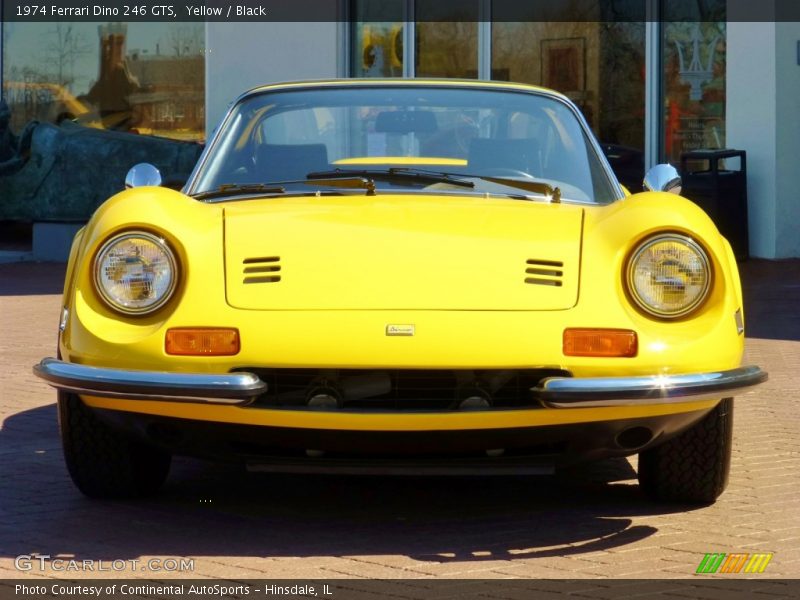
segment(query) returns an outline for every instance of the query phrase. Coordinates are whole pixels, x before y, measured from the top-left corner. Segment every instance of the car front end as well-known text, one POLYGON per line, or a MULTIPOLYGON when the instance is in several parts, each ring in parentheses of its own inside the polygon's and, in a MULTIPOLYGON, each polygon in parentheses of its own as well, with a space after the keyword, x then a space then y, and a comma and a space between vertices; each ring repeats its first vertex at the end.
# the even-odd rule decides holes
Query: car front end
MULTIPOLYGON (((162 451, 239 459, 262 471, 537 473, 584 460, 651 452, 708 421, 731 395, 739 395, 767 378, 758 367, 742 367, 744 317, 736 264, 729 246, 702 210, 671 193, 653 191, 629 197, 619 186, 579 114, 564 98, 525 86, 411 81, 404 82, 299 84, 264 88, 239 99, 183 193, 153 186, 127 190, 105 203, 75 239, 65 289, 58 358, 42 360, 34 372, 59 389, 63 401, 142 444, 162 451), (480 160, 493 160, 494 137, 516 148, 536 134, 537 150, 518 167, 480 167, 480 160), (279 151, 292 157, 280 175, 256 179, 260 156, 279 151), (340 142, 341 123, 364 134, 361 150, 340 142), (340 114, 347 91, 368 99, 340 114), (569 169, 557 166, 552 147, 563 147, 569 169), (324 142, 328 155, 322 165, 310 160, 324 142), (526 170, 535 163, 548 176, 534 180, 526 170), (544 103, 527 109, 525 94, 544 103), (435 102, 458 107, 452 115, 435 102), (314 105, 316 92, 329 95, 314 105)), ((709 502, 724 489, 724 481, 710 494, 674 496, 709 502)))

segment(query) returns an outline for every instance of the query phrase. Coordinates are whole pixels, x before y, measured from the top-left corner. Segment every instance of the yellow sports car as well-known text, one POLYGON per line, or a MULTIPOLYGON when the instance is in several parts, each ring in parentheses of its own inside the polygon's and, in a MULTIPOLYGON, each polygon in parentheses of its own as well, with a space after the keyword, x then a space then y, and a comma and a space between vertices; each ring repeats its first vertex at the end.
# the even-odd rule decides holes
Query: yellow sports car
POLYGON ((249 91, 234 103, 181 192, 159 187, 160 175, 151 165, 136 165, 129 174, 125 190, 103 204, 73 242, 66 279, 57 358, 45 358, 34 371, 58 389, 60 425, 67 465, 77 488, 92 498, 151 493, 164 482, 173 452, 241 460, 257 471, 538 474, 579 461, 638 453, 641 488, 657 500, 712 503, 726 486, 731 454, 732 396, 767 379, 758 367, 741 367, 745 324, 737 267, 728 243, 701 209, 677 195, 681 181, 673 167, 658 165, 645 176, 646 193, 631 195, 618 183, 581 114, 567 98, 554 92, 524 85, 448 80, 348 80, 272 85, 249 91))

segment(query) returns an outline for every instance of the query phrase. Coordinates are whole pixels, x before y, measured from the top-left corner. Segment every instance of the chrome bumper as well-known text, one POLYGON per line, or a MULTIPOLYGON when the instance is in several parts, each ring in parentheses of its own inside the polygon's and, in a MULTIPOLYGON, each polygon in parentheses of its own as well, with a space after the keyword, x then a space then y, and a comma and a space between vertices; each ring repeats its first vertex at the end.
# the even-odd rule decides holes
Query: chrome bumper
POLYGON ((549 378, 531 390, 544 406, 555 408, 600 407, 691 402, 737 395, 767 380, 768 374, 755 365, 723 371, 706 373, 628 377, 567 378, 549 378))
MULTIPOLYGON (((206 374, 136 371, 87 366, 46 358, 33 368, 34 374, 61 390, 103 397, 232 405, 247 405, 267 390, 267 385, 253 373, 206 374)), ((548 378, 531 390, 533 399, 550 408, 600 407, 688 402, 725 397, 743 392, 767 380, 767 374, 757 367, 749 366, 726 371, 692 374, 629 377, 571 378, 548 378)))
POLYGON ((207 374, 140 371, 93 367, 46 358, 33 367, 34 374, 61 390, 94 396, 134 399, 231 405, 245 405, 267 390, 267 385, 252 373, 207 374))

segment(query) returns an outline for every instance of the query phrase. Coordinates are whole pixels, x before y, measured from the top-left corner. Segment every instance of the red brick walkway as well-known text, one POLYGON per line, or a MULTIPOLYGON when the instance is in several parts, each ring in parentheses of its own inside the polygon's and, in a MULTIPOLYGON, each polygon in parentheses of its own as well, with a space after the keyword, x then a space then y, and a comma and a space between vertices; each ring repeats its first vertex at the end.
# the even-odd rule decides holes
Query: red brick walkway
MULTIPOLYGON (((265 477, 245 474, 234 468, 178 459, 162 496, 140 502, 93 502, 82 497, 69 482, 60 453, 53 391, 31 375, 31 364, 54 352, 63 264, 0 264, 0 578, 25 576, 13 568, 16 555, 38 553, 84 560, 146 560, 151 557, 193 557, 194 571, 175 575, 209 577, 294 577, 479 578, 689 577, 706 552, 775 552, 764 577, 800 577, 800 409, 800 261, 777 263, 750 261, 743 266, 748 308, 747 362, 762 365, 770 372, 770 382, 737 403, 732 477, 729 489, 713 507, 685 511, 649 503, 641 497, 628 461, 608 461, 558 478, 466 480, 318 477, 265 477)), ((110 576, 163 577, 171 574, 129 569, 110 573, 69 573, 70 577, 110 576)))

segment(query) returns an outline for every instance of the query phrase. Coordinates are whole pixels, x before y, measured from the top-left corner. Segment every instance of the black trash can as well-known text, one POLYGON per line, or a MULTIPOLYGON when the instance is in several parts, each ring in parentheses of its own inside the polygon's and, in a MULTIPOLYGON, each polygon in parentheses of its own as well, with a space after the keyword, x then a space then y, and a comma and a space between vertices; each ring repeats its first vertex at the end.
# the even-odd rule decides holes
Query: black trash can
POLYGON ((746 260, 749 256, 746 162, 746 152, 742 150, 725 149, 721 150, 696 150, 681 154, 682 195, 699 205, 713 220, 724 237, 728 239, 738 260, 746 260))

